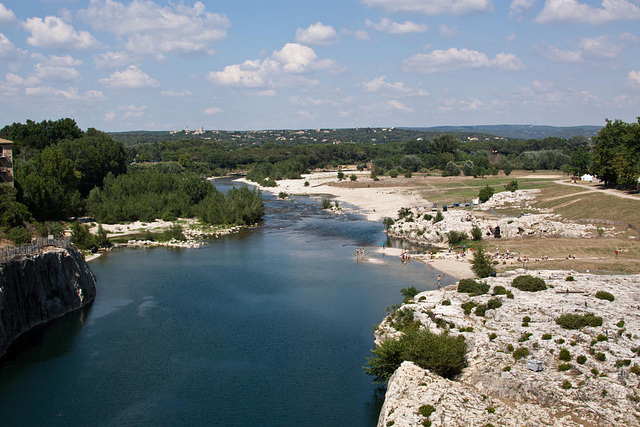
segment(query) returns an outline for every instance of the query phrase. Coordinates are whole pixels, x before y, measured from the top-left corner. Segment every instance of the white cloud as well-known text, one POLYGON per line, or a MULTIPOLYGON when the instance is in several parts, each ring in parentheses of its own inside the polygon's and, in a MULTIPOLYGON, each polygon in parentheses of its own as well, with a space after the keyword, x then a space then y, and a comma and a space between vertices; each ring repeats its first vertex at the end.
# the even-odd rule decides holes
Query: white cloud
POLYGON ((414 110, 408 107, 407 107, 400 102, 396 100, 387 100, 386 105, 394 109, 395 109, 406 112, 414 112, 414 110))
POLYGON ((415 89, 407 86, 402 82, 389 83, 385 81, 386 76, 381 76, 370 81, 361 83, 366 91, 373 93, 389 93, 396 96, 399 95, 414 96, 427 96, 430 94, 426 91, 421 89, 415 89))
POLYGON ((87 8, 78 12, 79 16, 96 30, 109 32, 120 37, 127 37, 126 47, 129 51, 141 54, 149 54, 161 57, 164 53, 197 54, 213 54, 209 47, 210 43, 225 38, 230 22, 225 15, 206 11, 206 6, 201 2, 195 2, 192 8, 181 3, 162 6, 152 1, 135 0, 127 4, 121 3, 115 0, 92 0, 87 8))
POLYGON ((0 3, 0 25, 6 25, 13 24, 16 20, 16 18, 14 12, 6 7, 3 3, 0 3))
POLYGON ((424 24, 416 24, 410 21, 406 21, 403 23, 398 23, 394 22, 387 18, 382 18, 379 23, 375 23, 368 19, 366 20, 365 24, 367 27, 371 27, 379 31, 394 34, 403 34, 408 33, 423 32, 428 31, 428 25, 424 24))
POLYGON ((104 99, 104 95, 100 91, 92 90, 87 91, 82 94, 76 87, 70 87, 66 90, 56 88, 47 86, 38 86, 34 87, 26 87, 24 93, 28 96, 39 97, 46 98, 50 100, 84 102, 89 104, 104 99))
POLYGON ((491 8, 491 4, 490 0, 362 0, 362 3, 370 7, 378 7, 390 12, 416 12, 431 15, 449 13, 457 15, 480 12, 488 12, 491 8))
POLYGON ((3 58, 8 57, 13 54, 16 50, 15 46, 4 34, 0 33, 0 58, 3 58))
POLYGON ((630 71, 627 77, 627 81, 632 87, 640 89, 640 71, 630 71))
POLYGON ((414 71, 430 73, 446 72, 461 69, 469 68, 473 69, 480 68, 495 68, 502 71, 518 71, 523 69, 524 65, 515 55, 502 53, 497 54, 495 58, 491 59, 485 54, 475 50, 451 48, 447 50, 433 50, 432 52, 424 54, 416 54, 408 58, 403 61, 403 67, 405 71, 414 71))
POLYGON ((439 30, 441 34, 445 37, 453 37, 457 35, 458 35, 459 31, 458 27, 449 27, 446 25, 443 24, 439 25, 439 30))
POLYGON ((509 18, 520 18, 522 13, 530 10, 534 4, 535 0, 513 0, 509 7, 509 18))
POLYGON ((588 4, 581 3, 576 0, 546 0, 544 8, 536 18, 536 22, 543 24, 564 23, 577 23, 600 24, 613 21, 632 20, 640 19, 640 7, 626 0, 603 0, 599 8, 588 4))
POLYGON ((337 33, 333 27, 324 25, 320 22, 312 25, 305 29, 299 27, 296 32, 295 41, 298 43, 314 45, 330 45, 338 42, 339 40, 337 33))
POLYGON ((32 34, 27 39, 27 43, 33 46, 46 48, 78 50, 94 48, 99 46, 98 42, 89 32, 83 31, 77 31, 70 25, 66 23, 59 18, 54 16, 46 16, 43 21, 41 18, 28 18, 23 24, 24 29, 32 34))
POLYGON ((97 69, 112 69, 121 68, 126 66, 132 62, 132 58, 127 52, 121 51, 115 52, 107 52, 95 55, 94 58, 94 64, 97 69))
POLYGON ((145 116, 145 112, 147 108, 146 106, 137 106, 132 104, 130 105, 122 106, 118 107, 118 110, 123 112, 123 118, 140 118, 145 116))
MULTIPOLYGON (((257 88, 275 85, 275 80, 285 74, 301 74, 317 70, 329 70, 329 72, 336 72, 340 69, 337 64, 330 60, 319 60, 312 48, 296 43, 288 43, 280 50, 274 51, 270 57, 264 60, 247 60, 242 63, 227 66, 221 71, 209 72, 208 77, 209 81, 222 86, 233 86, 251 88, 257 88)), ((283 84, 300 84, 308 86, 317 85, 316 81, 288 75, 283 84)))
POLYGON ((159 87, 159 83, 145 73, 138 67, 134 65, 130 65, 126 70, 119 72, 115 72, 108 77, 110 78, 99 79, 100 82, 112 88, 127 88, 131 89, 146 88, 148 87, 153 88, 159 87))
POLYGON ((446 112, 457 110, 455 111, 477 111, 485 105, 481 100, 475 99, 467 100, 463 100, 455 98, 451 98, 449 99, 440 99, 438 105, 438 110, 446 112))
POLYGON ((216 107, 210 107, 212 108, 207 108, 204 112, 205 115, 215 115, 220 113, 223 112, 223 109, 216 107))
POLYGON ((354 34, 356 39, 361 41, 365 41, 370 39, 370 36, 367 31, 363 30, 356 30, 354 34))
POLYGON ((79 71, 72 67, 58 66, 46 65, 41 63, 35 64, 35 75, 39 80, 60 81, 75 81, 80 79, 81 75, 79 71))
POLYGON ((587 60, 601 60, 612 59, 618 57, 622 51, 622 46, 615 44, 607 34, 596 38, 581 38, 576 48, 572 50, 563 50, 553 45, 544 47, 540 49, 543 55, 554 61, 561 62, 570 62, 575 63, 587 60))
POLYGON ((192 92, 188 90, 183 90, 179 92, 174 90, 164 90, 166 91, 161 91, 161 95, 166 97, 183 98, 194 96, 192 92))

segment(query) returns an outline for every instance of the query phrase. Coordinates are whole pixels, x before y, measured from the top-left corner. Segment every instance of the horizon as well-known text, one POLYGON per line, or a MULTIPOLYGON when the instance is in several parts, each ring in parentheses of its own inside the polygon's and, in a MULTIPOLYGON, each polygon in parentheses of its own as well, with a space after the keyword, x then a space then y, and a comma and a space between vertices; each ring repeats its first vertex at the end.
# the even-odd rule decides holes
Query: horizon
POLYGON ((155 131, 195 128, 243 131, 298 129, 332 129, 397 127, 480 126, 489 123, 525 123, 554 127, 604 126, 606 118, 635 122, 640 105, 640 66, 634 59, 640 56, 640 5, 634 0, 605 1, 517 0, 502 2, 491 0, 422 0, 282 1, 277 3, 221 0, 212 5, 192 0, 176 3, 165 0, 40 0, 36 3, 0 0, 0 96, 9 101, 0 106, 0 124, 51 119, 63 115, 74 118, 81 128, 94 127, 108 132, 155 131))

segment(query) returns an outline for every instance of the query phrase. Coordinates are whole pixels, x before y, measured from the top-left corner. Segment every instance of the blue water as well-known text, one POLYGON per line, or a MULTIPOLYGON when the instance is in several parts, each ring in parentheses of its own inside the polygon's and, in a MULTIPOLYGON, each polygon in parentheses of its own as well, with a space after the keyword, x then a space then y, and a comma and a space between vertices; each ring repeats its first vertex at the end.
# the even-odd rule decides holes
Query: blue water
POLYGON ((267 214, 261 227, 215 240, 200 249, 119 249, 90 263, 98 279, 98 294, 92 307, 54 322, 21 340, 10 359, 0 366, 0 409, 2 426, 57 425, 135 426, 142 425, 298 426, 375 426, 382 397, 362 369, 373 345, 373 325, 383 319, 386 307, 401 301, 400 289, 413 285, 420 290, 434 289, 438 271, 416 262, 403 266, 398 258, 372 253, 386 239, 381 225, 350 215, 337 215, 320 210, 318 200, 301 196, 288 203, 267 197, 267 214), (354 250, 360 246, 367 248, 368 261, 357 263, 354 250))

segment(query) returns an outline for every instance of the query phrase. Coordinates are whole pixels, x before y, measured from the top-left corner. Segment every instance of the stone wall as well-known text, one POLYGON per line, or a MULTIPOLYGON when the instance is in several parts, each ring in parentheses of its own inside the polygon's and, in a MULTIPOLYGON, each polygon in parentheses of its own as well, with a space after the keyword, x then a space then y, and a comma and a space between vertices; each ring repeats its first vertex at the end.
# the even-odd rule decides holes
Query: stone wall
POLYGON ((78 250, 74 248, 65 249, 52 247, 38 254, 19 257, 0 264, 0 357, 5 354, 10 344, 23 333, 36 326, 42 324, 85 306, 94 300, 96 292, 94 275, 78 250))

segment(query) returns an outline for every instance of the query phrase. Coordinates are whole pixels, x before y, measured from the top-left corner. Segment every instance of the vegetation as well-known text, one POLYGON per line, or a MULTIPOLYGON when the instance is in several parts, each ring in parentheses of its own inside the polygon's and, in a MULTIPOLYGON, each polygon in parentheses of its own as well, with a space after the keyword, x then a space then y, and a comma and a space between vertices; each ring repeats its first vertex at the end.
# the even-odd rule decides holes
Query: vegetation
POLYGON ((559 353, 558 358, 563 361, 570 361, 572 357, 570 353, 566 348, 562 348, 559 353))
POLYGON ((598 291, 595 295, 596 298, 604 300, 612 301, 616 300, 615 299, 614 295, 608 292, 604 291, 598 291))
POLYGON ((460 293, 467 293, 471 295, 471 296, 475 296, 485 294, 489 291, 490 287, 489 285, 484 283, 480 283, 472 279, 463 279, 458 282, 458 286, 457 291, 460 293))
POLYGON ((518 349, 513 352, 513 357, 516 361, 517 360, 521 359, 530 355, 530 352, 528 348, 524 347, 519 347, 518 349))
POLYGON ((398 340, 390 339, 385 340, 381 345, 372 350, 373 355, 367 359, 366 372, 374 377, 377 382, 386 383, 403 361, 412 361, 422 368, 430 370, 439 375, 450 379, 459 374, 466 365, 466 342, 462 335, 454 337, 446 333, 435 334, 427 330, 422 330, 415 328, 405 332, 398 340))
POLYGON ((541 291, 547 289, 546 283, 543 279, 535 277, 528 275, 522 275, 515 278, 512 282, 512 286, 522 291, 533 292, 541 291))
POLYGON ((478 246, 473 253, 473 259, 471 262, 472 266, 472 270, 477 276, 481 278, 488 277, 496 272, 496 271, 492 264, 490 254, 486 253, 482 246, 478 246))
POLYGON ((518 181, 516 180, 512 180, 506 185, 505 186, 505 190, 507 191, 514 192, 518 190, 518 181))
POLYGON ((412 287, 401 289, 401 293, 404 297, 404 301, 405 305, 407 303, 415 297, 419 292, 414 286, 410 286, 412 287))
POLYGON ((566 329, 580 329, 587 326, 596 327, 601 326, 603 322, 602 318, 593 314, 594 313, 589 313, 582 315, 570 313, 566 313, 555 319, 555 322, 562 327, 566 329))
POLYGON ((489 200, 493 195, 495 191, 493 188, 488 185, 484 187, 483 187, 478 194, 478 198, 479 198, 481 203, 483 203, 489 200))
POLYGON ((456 245, 468 239, 466 232, 462 231, 461 231, 452 230, 447 233, 448 242, 452 245, 456 245))
POLYGON ((474 225, 471 232, 472 237, 473 241, 480 241, 482 238, 482 230, 476 225, 474 225))
POLYGON ((613 185, 625 188, 632 188, 636 186, 640 175, 640 118, 638 122, 629 124, 618 120, 613 121, 607 120, 606 125, 593 139, 593 150, 591 154, 592 165, 590 170, 607 185, 613 185))

